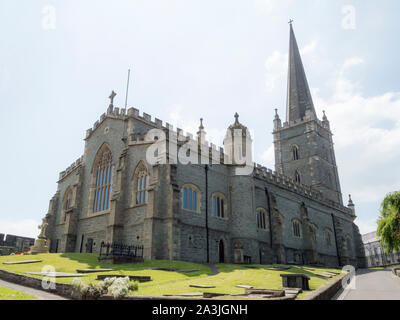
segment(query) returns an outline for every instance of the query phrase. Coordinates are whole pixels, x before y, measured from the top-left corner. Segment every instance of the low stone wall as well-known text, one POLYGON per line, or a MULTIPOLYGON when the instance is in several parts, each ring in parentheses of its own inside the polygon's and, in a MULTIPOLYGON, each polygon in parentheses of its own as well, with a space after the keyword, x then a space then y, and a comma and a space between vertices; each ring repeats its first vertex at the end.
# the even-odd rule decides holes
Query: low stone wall
POLYGON ((332 281, 329 282, 316 290, 305 297, 303 300, 331 300, 342 287, 342 280, 349 274, 345 274, 341 275, 332 281))
POLYGON ((18 274, 4 270, 0 270, 0 279, 17 284, 28 287, 44 291, 50 293, 65 297, 71 299, 72 299, 72 291, 73 289, 71 284, 65 284, 55 283, 55 289, 50 288, 47 290, 42 287, 42 279, 34 278, 18 274))

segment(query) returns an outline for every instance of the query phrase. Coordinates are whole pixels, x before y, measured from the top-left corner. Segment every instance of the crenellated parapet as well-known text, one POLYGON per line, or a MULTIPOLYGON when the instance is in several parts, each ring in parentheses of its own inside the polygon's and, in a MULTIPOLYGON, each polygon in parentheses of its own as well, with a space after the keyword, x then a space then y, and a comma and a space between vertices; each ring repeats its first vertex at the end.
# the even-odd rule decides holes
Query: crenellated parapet
POLYGON ((60 171, 59 177, 59 181, 63 179, 69 175, 82 165, 83 161, 83 156, 82 156, 73 163, 65 170, 61 172, 60 171))
POLYGON ((255 164, 253 175, 255 177, 268 182, 269 183, 288 190, 295 193, 326 205, 341 211, 347 214, 352 215, 352 210, 333 201, 325 198, 321 192, 311 187, 297 182, 293 179, 285 176, 270 169, 266 168, 259 164, 255 164))
POLYGON ((289 122, 284 122, 282 126, 278 131, 284 129, 291 128, 291 127, 306 123, 312 121, 316 122, 319 126, 329 131, 330 131, 329 123, 326 121, 322 121, 315 117, 310 116, 306 116, 301 119, 293 120, 289 122))

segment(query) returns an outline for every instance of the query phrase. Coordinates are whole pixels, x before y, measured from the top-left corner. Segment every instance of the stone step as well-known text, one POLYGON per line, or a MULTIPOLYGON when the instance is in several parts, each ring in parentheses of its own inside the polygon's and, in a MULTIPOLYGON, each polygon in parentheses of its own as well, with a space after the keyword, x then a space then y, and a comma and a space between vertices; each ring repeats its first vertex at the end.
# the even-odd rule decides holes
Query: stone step
POLYGON ((23 261, 9 261, 3 262, 3 264, 8 265, 14 265, 23 264, 38 263, 43 261, 41 260, 27 260, 23 261))
POLYGON ((215 288, 215 286, 209 285, 200 285, 202 284, 198 285, 194 284, 193 285, 189 285, 189 287, 198 288, 204 288, 202 289, 211 288, 215 288))
POLYGON ((116 271, 113 269, 77 269, 76 271, 79 273, 94 273, 105 272, 116 271))

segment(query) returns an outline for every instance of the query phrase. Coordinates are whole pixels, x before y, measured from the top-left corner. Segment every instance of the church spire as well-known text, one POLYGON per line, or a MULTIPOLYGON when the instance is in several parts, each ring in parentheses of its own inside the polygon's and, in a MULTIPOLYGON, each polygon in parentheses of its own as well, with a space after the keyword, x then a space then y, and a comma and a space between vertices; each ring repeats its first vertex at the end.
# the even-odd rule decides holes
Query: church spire
POLYGON ((302 62, 299 49, 297 43, 293 29, 292 22, 290 19, 290 35, 289 58, 288 78, 287 97, 287 114, 286 121, 288 122, 301 119, 306 116, 307 112, 308 111, 316 117, 316 115, 312 99, 302 62))

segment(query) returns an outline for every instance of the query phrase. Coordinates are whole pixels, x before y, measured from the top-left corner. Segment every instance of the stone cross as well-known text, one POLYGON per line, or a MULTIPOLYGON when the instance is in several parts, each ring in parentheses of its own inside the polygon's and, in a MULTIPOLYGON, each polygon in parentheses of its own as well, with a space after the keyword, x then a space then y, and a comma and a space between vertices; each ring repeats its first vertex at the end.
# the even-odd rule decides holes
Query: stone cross
POLYGON ((115 96, 116 96, 116 94, 113 90, 111 94, 109 97, 110 101, 110 105, 113 105, 113 101, 115 96))
POLYGON ((234 116, 235 118, 235 123, 238 124, 239 123, 238 118, 239 118, 239 114, 236 112, 234 116))

